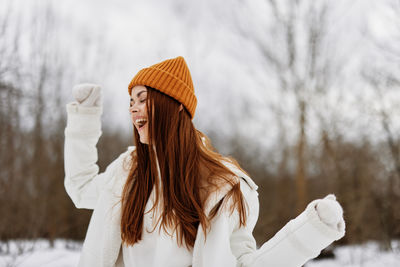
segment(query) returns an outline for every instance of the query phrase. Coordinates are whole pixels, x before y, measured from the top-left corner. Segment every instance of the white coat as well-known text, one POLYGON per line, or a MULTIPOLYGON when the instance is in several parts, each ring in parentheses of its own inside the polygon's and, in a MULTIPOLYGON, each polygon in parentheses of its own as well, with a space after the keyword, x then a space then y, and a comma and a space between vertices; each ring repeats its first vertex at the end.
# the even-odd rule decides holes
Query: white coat
MULTIPOLYGON (((101 121, 102 107, 82 107, 76 102, 72 102, 66 105, 68 118, 65 133, 64 159, 65 163, 65 187, 68 194, 77 208, 94 209, 90 221, 80 257, 79 266, 88 267, 123 267, 120 225, 121 208, 119 202, 123 186, 128 174, 121 164, 130 157, 130 153, 135 147, 131 146, 107 167, 103 173, 99 173, 99 168, 96 163, 98 159, 96 145, 102 133, 101 128, 101 121)), ((232 165, 226 165, 240 177, 240 187, 244 197, 250 207, 246 226, 239 229, 237 212, 231 216, 228 212, 221 211, 212 221, 211 228, 206 240, 201 227, 199 226, 193 250, 192 267, 246 266, 259 267, 299 267, 309 260, 319 255, 322 250, 334 241, 344 236, 344 225, 339 229, 335 229, 323 223, 318 216, 315 207, 319 200, 315 200, 308 205, 304 212, 294 219, 288 222, 275 236, 258 248, 252 233, 259 215, 259 206, 257 186, 249 177, 232 165)), ((206 212, 223 197, 225 193, 221 189, 206 206, 206 212)))

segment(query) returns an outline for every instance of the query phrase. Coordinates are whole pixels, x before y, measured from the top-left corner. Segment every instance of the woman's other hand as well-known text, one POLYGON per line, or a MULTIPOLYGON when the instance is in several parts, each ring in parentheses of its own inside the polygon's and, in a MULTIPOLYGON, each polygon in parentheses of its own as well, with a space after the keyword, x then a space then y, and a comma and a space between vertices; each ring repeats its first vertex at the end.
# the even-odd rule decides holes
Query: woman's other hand
POLYGON ((76 85, 72 88, 72 92, 73 96, 78 103, 82 106, 88 107, 92 107, 96 106, 98 107, 102 106, 102 91, 100 86, 96 84, 84 83, 76 85))
POLYGON ((329 194, 324 198, 318 201, 318 202, 315 207, 317 211, 319 218, 320 216, 321 221, 337 230, 341 230, 345 228, 345 223, 343 217, 343 210, 341 206, 337 200, 336 202, 336 198, 334 194, 329 194))

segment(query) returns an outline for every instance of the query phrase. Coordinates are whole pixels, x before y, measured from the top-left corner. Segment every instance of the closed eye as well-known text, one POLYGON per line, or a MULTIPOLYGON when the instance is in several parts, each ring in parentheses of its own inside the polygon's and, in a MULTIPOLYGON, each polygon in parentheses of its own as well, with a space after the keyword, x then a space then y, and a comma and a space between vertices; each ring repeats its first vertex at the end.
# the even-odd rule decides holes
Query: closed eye
MULTIPOLYGON (((131 108, 134 103, 133 99, 130 99, 130 106, 131 108)), ((146 98, 143 99, 138 102, 142 103, 145 103, 146 102, 146 98)))

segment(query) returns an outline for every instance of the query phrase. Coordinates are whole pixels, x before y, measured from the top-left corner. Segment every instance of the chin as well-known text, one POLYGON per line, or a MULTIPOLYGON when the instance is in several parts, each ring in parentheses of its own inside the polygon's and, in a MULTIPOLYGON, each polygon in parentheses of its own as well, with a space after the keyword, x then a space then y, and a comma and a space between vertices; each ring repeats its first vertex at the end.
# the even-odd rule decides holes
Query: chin
POLYGON ((143 141, 141 138, 140 141, 142 144, 148 144, 147 140, 143 141))

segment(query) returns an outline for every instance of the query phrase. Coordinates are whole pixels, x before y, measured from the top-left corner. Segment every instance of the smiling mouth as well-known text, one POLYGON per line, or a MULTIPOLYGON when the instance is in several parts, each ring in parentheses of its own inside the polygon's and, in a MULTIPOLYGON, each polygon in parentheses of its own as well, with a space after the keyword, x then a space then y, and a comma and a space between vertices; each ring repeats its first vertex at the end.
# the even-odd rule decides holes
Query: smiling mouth
POLYGON ((147 120, 145 119, 138 119, 138 121, 137 119, 135 123, 136 125, 138 130, 144 129, 142 128, 147 124, 147 120))
POLYGON ((141 125, 140 124, 138 128, 139 130, 144 128, 144 127, 147 123, 146 121, 145 123, 141 125))

